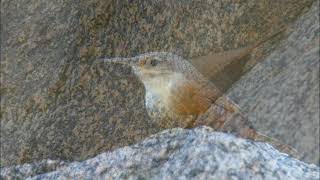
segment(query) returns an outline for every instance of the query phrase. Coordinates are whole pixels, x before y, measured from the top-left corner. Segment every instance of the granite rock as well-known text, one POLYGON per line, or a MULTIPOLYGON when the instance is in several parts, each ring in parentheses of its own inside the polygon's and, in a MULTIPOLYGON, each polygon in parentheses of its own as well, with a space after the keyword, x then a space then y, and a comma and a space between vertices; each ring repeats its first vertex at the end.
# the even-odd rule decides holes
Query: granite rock
POLYGON ((153 1, 132 1, 98 0, 56 1, 34 0, 30 1, 16 0, 2 0, 1 5, 1 109, 0 113, 1 117, 1 167, 5 166, 38 161, 43 159, 82 160, 105 151, 134 143, 162 129, 150 122, 143 105, 144 89, 128 67, 94 63, 98 56, 130 56, 151 51, 166 51, 187 57, 203 55, 209 52, 235 48, 257 40, 279 26, 293 21, 310 6, 313 0, 278 0, 262 1, 248 0, 235 2, 228 0, 208 1, 173 1, 169 0, 153 1))
MULTIPOLYGON (((74 162, 59 167, 54 171, 34 176, 24 176, 24 178, 35 179, 128 179, 206 179, 309 179, 311 180, 319 178, 320 168, 314 165, 305 163, 278 152, 278 151, 268 144, 246 140, 228 134, 217 132, 210 128, 206 127, 199 127, 191 130, 187 130, 178 128, 164 131, 148 138, 142 142, 131 146, 120 148, 112 152, 103 153, 91 159, 80 162, 74 162)), ((5 168, 1 170, 1 176, 5 179, 13 178, 11 168, 5 168)), ((35 164, 30 164, 29 167, 40 168, 35 164)))
POLYGON ((46 159, 41 161, 32 163, 31 164, 25 163, 27 164, 18 165, 10 167, 1 168, 1 179, 25 179, 25 178, 34 176, 56 170, 63 167, 67 166, 68 164, 67 162, 56 160, 49 160, 46 159))
POLYGON ((239 80, 228 93, 228 96, 236 102, 242 109, 257 130, 267 135, 278 139, 285 143, 290 145, 297 149, 301 154, 303 161, 320 165, 320 158, 319 154, 320 150, 319 143, 320 132, 319 101, 320 97, 319 84, 319 58, 320 27, 319 24, 319 0, 312 7, 310 11, 302 16, 292 25, 287 29, 292 29, 288 39, 280 43, 277 49, 273 52, 262 62, 258 64, 248 73, 239 80))
POLYGON ((69 1, 50 2, 46 1, 1 1, 1 120, 1 166, 4 166, 47 159, 80 160, 117 147, 131 144, 160 130, 148 121, 148 117, 144 109, 144 89, 141 83, 133 75, 130 68, 121 66, 109 66, 104 63, 94 63, 92 58, 80 58, 85 51, 81 48, 81 40, 86 37, 81 31, 81 24, 79 19, 83 16, 78 3, 69 1))

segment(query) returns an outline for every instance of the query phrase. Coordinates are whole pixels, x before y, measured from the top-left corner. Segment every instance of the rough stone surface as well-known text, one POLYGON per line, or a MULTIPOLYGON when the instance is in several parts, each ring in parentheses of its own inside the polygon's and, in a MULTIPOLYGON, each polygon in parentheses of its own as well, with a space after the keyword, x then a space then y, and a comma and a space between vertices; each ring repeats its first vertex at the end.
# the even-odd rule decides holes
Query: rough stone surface
POLYGON ((79 21, 84 14, 80 11, 80 4, 69 1, 50 2, 46 1, 1 1, 1 17, 3 26, 1 32, 1 142, 1 166, 30 162, 47 158, 70 160, 83 159, 95 155, 100 152, 133 143, 157 131, 157 127, 149 123, 144 107, 143 98, 144 90, 141 83, 133 75, 128 67, 114 66, 109 66, 104 63, 94 63, 86 59, 80 59, 82 41, 87 36, 81 32, 83 29, 79 21))
POLYGON ((319 64, 320 60, 319 53, 320 32, 319 19, 319 5, 317 1, 308 13, 304 15, 294 24, 290 28, 293 30, 287 40, 281 43, 275 51, 262 62, 258 64, 235 85, 228 95, 232 99, 238 104, 247 115, 257 130, 269 136, 274 137, 296 148, 302 155, 303 161, 314 163, 320 165, 320 159, 319 154, 320 150, 319 133, 320 129, 319 106, 320 93, 319 88, 319 64))
POLYGON ((2 0, 1 5, 1 112, 1 167, 44 159, 82 160, 107 150, 133 143, 161 129, 149 121, 143 106, 144 90, 141 83, 134 77, 128 67, 92 63, 97 57, 130 56, 151 51, 166 51, 187 57, 203 55, 210 51, 218 51, 238 47, 261 38, 274 28, 293 21, 312 4, 312 0, 279 0, 261 1, 249 0, 233 3, 229 0, 213 1, 130 1, 100 0, 56 1, 34 0, 29 1, 17 0, 2 0))
MULTIPOLYGON (((307 164, 280 153, 268 144, 241 139, 228 134, 216 132, 213 129, 205 127, 199 127, 192 130, 187 130, 179 128, 165 131, 152 136, 138 144, 118 149, 112 152, 103 153, 91 159, 80 162, 74 162, 61 167, 57 167, 56 171, 46 173, 35 176, 23 176, 32 179, 89 179, 93 178, 102 179, 200 179, 288 179, 307 179, 314 180, 319 178, 320 172, 320 168, 314 165, 307 164)), ((0 171, 3 178, 10 178, 10 173, 12 169, 6 168, 0 171)), ((37 169, 35 164, 28 165, 37 169)))
POLYGON ((67 162, 56 160, 44 160, 30 164, 25 163, 27 164, 18 165, 1 169, 1 179, 23 179, 45 173, 59 169, 57 168, 62 168, 67 166, 68 164, 67 162))

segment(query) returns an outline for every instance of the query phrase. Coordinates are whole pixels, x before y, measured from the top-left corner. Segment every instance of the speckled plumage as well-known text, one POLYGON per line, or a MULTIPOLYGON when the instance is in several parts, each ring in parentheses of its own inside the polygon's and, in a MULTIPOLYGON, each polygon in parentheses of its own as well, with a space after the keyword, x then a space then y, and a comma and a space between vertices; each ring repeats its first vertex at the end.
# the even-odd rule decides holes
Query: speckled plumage
POLYGON ((144 54, 130 58, 120 58, 102 59, 108 63, 113 62, 131 65, 135 73, 143 83, 146 89, 145 98, 145 105, 148 113, 152 120, 155 121, 165 128, 170 127, 174 125, 182 127, 194 127, 199 124, 208 125, 220 131, 224 131, 233 133, 245 138, 268 142, 277 148, 282 151, 298 157, 297 152, 291 147, 276 140, 259 133, 254 130, 246 117, 242 115, 237 105, 231 101, 228 97, 223 96, 223 92, 198 71, 196 67, 181 57, 171 53, 159 52, 153 52, 144 54), (234 118, 235 114, 239 114, 238 118, 234 118), (154 61, 155 64, 150 63, 154 61))
MULTIPOLYGON (((160 52, 154 52, 142 54, 131 58, 118 58, 104 59, 105 62, 116 62, 131 65, 135 73, 143 83, 146 90, 145 103, 149 116, 160 121, 167 119, 173 120, 180 119, 185 119, 189 116, 194 118, 205 113, 214 102, 223 95, 223 90, 210 81, 209 79, 223 69, 232 62, 238 61, 251 54, 252 50, 259 46, 268 40, 278 35, 286 29, 283 28, 253 44, 243 48, 216 53, 211 53, 205 56, 194 58, 189 61, 179 56, 172 53, 160 52), (152 60, 156 64, 147 64, 151 62, 152 60)), ((233 110, 239 111, 235 105, 228 99, 224 98, 224 101, 218 101, 223 103, 224 108, 233 108, 233 110)))
POLYGON ((152 52, 129 58, 118 58, 104 59, 105 62, 126 62, 132 65, 135 73, 145 85, 146 92, 145 97, 145 103, 149 116, 156 121, 161 121, 163 126, 168 126, 165 124, 173 123, 169 121, 179 121, 180 118, 183 122, 187 117, 194 118, 200 114, 188 113, 177 113, 175 106, 188 105, 184 103, 182 104, 179 102, 185 98, 183 97, 179 98, 179 94, 183 93, 179 87, 183 87, 186 84, 197 83, 198 88, 196 90, 200 92, 206 92, 209 102, 204 106, 205 110, 200 110, 203 114, 215 100, 222 95, 218 88, 202 75, 195 67, 182 57, 171 53, 161 52, 152 52), (136 62, 147 59, 156 59, 159 61, 165 62, 165 69, 158 75, 156 77, 152 75, 146 75, 143 69, 135 65, 136 62))

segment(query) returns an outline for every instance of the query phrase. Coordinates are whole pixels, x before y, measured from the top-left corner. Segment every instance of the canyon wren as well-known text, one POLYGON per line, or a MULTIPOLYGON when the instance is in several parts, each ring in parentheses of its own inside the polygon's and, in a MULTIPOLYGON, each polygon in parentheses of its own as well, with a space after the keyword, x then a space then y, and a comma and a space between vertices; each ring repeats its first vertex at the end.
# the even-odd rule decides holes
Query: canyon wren
POLYGON ((296 155, 295 150, 289 146, 283 144, 276 140, 263 135, 255 131, 250 125, 247 119, 242 115, 239 107, 232 101, 228 97, 224 96, 222 91, 213 83, 207 78, 222 70, 225 66, 250 54, 252 50, 262 44, 266 41, 282 32, 283 31, 279 31, 250 46, 244 48, 222 52, 223 53, 212 54, 192 59, 188 61, 179 56, 170 53, 160 52, 147 53, 131 58, 120 58, 102 59, 106 62, 112 62, 130 65, 134 72, 145 86, 145 106, 151 119, 157 121, 165 128, 170 128, 177 126, 191 128, 197 125, 207 125, 212 127, 218 131, 230 132, 245 138, 268 142, 275 146, 279 149, 292 155, 296 155), (240 128, 238 126, 245 126, 240 128))

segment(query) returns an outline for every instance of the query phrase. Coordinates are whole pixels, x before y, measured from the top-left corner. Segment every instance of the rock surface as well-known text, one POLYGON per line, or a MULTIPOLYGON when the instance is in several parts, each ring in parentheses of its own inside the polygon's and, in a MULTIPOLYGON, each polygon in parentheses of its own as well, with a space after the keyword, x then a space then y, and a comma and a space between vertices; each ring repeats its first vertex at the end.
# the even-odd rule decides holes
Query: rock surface
MULTIPOLYGON (((90 179, 94 177, 101 179, 208 179, 311 179, 309 180, 318 179, 320 175, 320 168, 314 165, 310 165, 289 157, 285 154, 280 153, 268 144, 241 139, 228 134, 216 132, 213 129, 205 127, 199 127, 192 130, 178 129, 167 130, 152 136, 142 142, 135 145, 124 147, 111 152, 103 153, 91 159, 80 162, 75 162, 58 167, 55 171, 35 176, 23 176, 32 179, 90 179)), ((14 175, 19 176, 19 173, 11 173, 15 169, 6 168, 1 170, 1 174, 3 178, 13 177, 14 175)), ((39 169, 39 165, 31 164, 30 166, 35 169, 39 169)))
POLYGON ((304 15, 294 24, 290 28, 293 30, 286 41, 281 43, 278 48, 262 62, 258 64, 235 85, 228 95, 232 99, 238 104, 249 118, 255 128, 266 135, 277 138, 283 142, 296 148, 301 154, 304 161, 320 165, 320 147, 319 136, 320 138, 319 96, 320 92, 319 87, 319 70, 320 56, 319 44, 320 40, 319 9, 319 1, 317 1, 308 13, 304 15))
POLYGON ((1 1, 1 124, 1 166, 17 164, 49 158, 55 159, 74 160, 84 159, 110 149, 130 144, 158 131, 157 127, 149 123, 144 107, 143 99, 144 90, 141 83, 135 78, 128 67, 114 66, 108 66, 103 63, 93 63, 89 57, 80 59, 85 50, 81 49, 83 39, 89 36, 82 33, 83 29, 80 20, 84 16, 79 3, 68 1, 51 2, 45 1, 20 1, 1 1))
POLYGON ((94 59, 101 56, 130 56, 151 51, 168 51, 187 57, 203 55, 210 51, 217 51, 234 48, 255 41, 279 26, 293 21, 314 2, 310 0, 257 1, 253 0, 233 3, 229 0, 213 1, 139 1, 90 0, 70 1, 65 0, 55 1, 34 0, 30 1, 14 0, 2 0, 1 5, 1 113, 1 167, 46 159, 82 160, 108 150, 133 143, 161 130, 149 121, 143 106, 144 90, 141 83, 134 77, 128 67, 93 63, 94 59))
POLYGON ((65 166, 69 164, 65 162, 57 160, 43 160, 42 161, 29 164, 25 163, 27 164, 18 165, 10 167, 6 167, 1 169, 1 179, 25 179, 28 177, 30 177, 56 170, 65 166))

